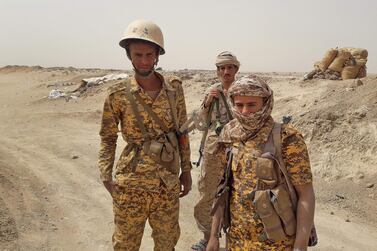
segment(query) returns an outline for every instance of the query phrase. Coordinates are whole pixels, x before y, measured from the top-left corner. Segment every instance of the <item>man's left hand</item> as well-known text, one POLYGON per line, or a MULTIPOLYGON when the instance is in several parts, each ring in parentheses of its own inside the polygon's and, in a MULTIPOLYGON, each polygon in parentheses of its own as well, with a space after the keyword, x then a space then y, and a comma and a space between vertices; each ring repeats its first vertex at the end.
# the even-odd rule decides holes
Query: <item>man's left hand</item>
POLYGON ((191 171, 185 171, 187 172, 182 172, 179 179, 180 179, 180 185, 181 189, 180 193, 180 197, 183 197, 187 195, 191 189, 192 188, 192 184, 191 171))

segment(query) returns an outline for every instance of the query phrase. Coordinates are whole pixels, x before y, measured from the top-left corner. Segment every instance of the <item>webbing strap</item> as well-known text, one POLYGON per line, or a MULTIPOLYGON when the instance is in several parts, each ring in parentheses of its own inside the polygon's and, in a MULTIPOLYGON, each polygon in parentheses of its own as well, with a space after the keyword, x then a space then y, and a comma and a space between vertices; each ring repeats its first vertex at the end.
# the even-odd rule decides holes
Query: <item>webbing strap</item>
POLYGON ((209 129, 211 121, 212 113, 213 110, 215 105, 215 102, 211 102, 211 104, 209 108, 206 120, 206 128, 204 132, 203 133, 201 141, 200 148, 203 148, 205 142, 209 129))
POLYGON ((229 120, 233 120, 233 117, 231 112, 226 98, 223 92, 220 92, 220 96, 223 102, 227 112, 228 118, 229 120))
POLYGON ((279 167, 285 178, 289 192, 293 205, 294 210, 296 210, 297 204, 297 194, 288 174, 284 161, 282 157, 282 152, 281 131, 281 124, 279 123, 275 123, 272 132, 273 139, 276 151, 276 156, 278 160, 277 162, 279 167))
POLYGON ((172 113, 173 117, 173 121, 175 125, 177 132, 179 131, 179 127, 177 115, 177 109, 175 101, 173 95, 172 97, 173 92, 171 91, 166 90, 166 94, 168 98, 169 103, 172 113))
POLYGON ((216 120, 219 121, 220 121, 221 116, 220 109, 220 103, 218 98, 215 98, 213 101, 214 105, 215 103, 216 111, 216 120))
POLYGON ((126 87, 125 92, 126 97, 129 101, 138 125, 143 135, 143 137, 148 138, 149 138, 149 134, 148 134, 142 119, 139 112, 135 101, 132 95, 131 94, 130 87, 130 83, 127 83, 126 87))
POLYGON ((168 134, 169 130, 167 127, 151 108, 148 104, 146 104, 144 100, 143 100, 138 92, 135 92, 134 95, 136 99, 144 108, 149 115, 154 119, 157 124, 159 124, 162 129, 166 134, 167 132, 168 134))

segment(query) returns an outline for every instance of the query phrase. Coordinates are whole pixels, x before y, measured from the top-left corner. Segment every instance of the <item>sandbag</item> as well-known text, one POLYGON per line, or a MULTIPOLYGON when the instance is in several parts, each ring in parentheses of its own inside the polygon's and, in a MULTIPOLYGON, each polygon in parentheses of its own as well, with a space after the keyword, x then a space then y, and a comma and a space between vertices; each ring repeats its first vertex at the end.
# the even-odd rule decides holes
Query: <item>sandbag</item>
POLYGON ((314 63, 314 69, 316 70, 320 70, 321 61, 318 61, 314 63))
POLYGON ((345 47, 346 48, 342 48, 342 50, 345 50, 351 53, 351 54, 354 58, 363 59, 367 59, 368 55, 368 51, 365 49, 361 48, 345 47))
POLYGON ((357 78, 363 78, 367 76, 367 70, 365 65, 363 66, 361 66, 358 73, 357 78))
POLYGON ((365 66, 367 61, 367 59, 355 59, 356 63, 356 65, 361 66, 359 67, 364 66, 365 66))
POLYGON ((331 71, 341 72, 347 60, 351 57, 351 53, 345 50, 339 50, 337 56, 329 66, 328 69, 333 70, 331 71))
POLYGON ((319 66, 320 70, 325 71, 337 56, 338 52, 338 50, 336 49, 329 49, 325 54, 321 61, 320 60, 319 66))
POLYGON ((343 80, 350 79, 355 79, 357 76, 361 67, 361 66, 356 65, 352 65, 350 66, 346 66, 342 69, 341 76, 343 80))

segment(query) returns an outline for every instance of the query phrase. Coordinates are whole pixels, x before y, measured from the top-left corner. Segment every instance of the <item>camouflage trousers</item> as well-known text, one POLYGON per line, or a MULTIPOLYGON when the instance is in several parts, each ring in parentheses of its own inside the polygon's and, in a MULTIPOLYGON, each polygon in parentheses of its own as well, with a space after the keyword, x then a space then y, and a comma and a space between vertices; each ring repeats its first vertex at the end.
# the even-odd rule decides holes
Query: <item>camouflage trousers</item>
POLYGON ((279 243, 274 244, 270 245, 265 245, 262 243, 258 242, 254 242, 250 240, 235 239, 231 239, 227 236, 227 246, 226 250, 229 251, 292 251, 293 249, 293 244, 279 243))
POLYGON ((162 251, 173 250, 180 236, 180 229, 178 220, 179 214, 179 187, 173 190, 168 190, 162 186, 159 192, 154 192, 143 190, 131 189, 117 186, 113 195, 113 203, 115 230, 113 236, 113 248, 117 251, 135 251, 139 250, 147 218, 152 230, 152 237, 154 241, 154 251, 162 251))
POLYGON ((204 233, 209 235, 211 231, 212 220, 211 211, 214 200, 217 190, 217 188, 222 178, 224 168, 216 155, 205 152, 203 162, 201 168, 201 172, 198 183, 198 189, 200 194, 200 198, 198 202, 194 208, 194 216, 198 227, 200 231, 204 233))

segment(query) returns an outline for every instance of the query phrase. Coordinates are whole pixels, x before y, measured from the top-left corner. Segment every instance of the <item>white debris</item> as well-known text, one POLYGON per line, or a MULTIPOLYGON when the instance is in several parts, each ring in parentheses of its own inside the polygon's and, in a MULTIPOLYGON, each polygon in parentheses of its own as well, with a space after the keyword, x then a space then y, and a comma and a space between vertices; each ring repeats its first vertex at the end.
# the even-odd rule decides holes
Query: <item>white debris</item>
POLYGON ((48 98, 51 99, 56 99, 62 97, 66 97, 66 93, 65 93, 58 89, 54 89, 50 91, 48 98))
POLYGON ((102 84, 106 82, 116 80, 126 79, 130 76, 127 74, 124 73, 120 74, 109 74, 102 77, 98 77, 90 78, 83 79, 83 82, 87 83, 87 87, 98 85, 102 84))

